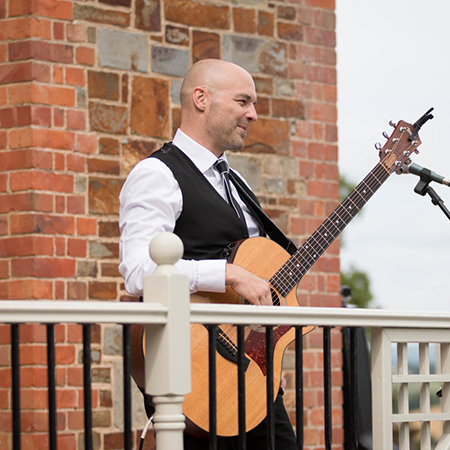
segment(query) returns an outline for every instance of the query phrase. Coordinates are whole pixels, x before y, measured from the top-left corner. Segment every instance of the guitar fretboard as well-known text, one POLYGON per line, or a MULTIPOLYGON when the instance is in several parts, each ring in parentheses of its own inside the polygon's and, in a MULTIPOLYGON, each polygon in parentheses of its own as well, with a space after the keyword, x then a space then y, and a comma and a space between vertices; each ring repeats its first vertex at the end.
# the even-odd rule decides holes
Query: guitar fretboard
POLYGON ((330 215, 305 242, 274 275, 270 280, 271 285, 283 296, 286 296, 299 282, 311 267, 328 248, 368 201, 377 190, 386 180, 390 174, 379 162, 375 167, 334 211, 330 215))

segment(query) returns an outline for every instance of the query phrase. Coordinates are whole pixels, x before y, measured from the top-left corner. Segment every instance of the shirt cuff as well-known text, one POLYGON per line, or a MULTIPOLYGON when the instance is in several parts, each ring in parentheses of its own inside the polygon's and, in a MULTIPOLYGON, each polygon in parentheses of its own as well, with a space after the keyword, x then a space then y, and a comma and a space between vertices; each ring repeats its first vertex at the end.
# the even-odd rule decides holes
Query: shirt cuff
POLYGON ((202 260, 198 261, 197 280, 197 290, 204 292, 216 292, 221 293, 225 292, 225 278, 227 261, 224 259, 219 259, 215 260, 202 260))

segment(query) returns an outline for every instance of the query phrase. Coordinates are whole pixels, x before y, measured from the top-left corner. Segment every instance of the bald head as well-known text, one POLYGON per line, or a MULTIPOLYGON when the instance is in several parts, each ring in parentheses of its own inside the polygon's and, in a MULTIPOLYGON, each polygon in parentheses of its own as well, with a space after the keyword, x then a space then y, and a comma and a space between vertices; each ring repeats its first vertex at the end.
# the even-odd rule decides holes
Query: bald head
POLYGON ((180 95, 182 108, 189 107, 193 91, 197 87, 205 87, 209 92, 214 93, 232 83, 239 77, 243 77, 253 81, 250 75, 246 70, 235 64, 217 59, 206 59, 196 63, 190 68, 186 74, 181 87, 181 91, 180 95))
POLYGON ((193 65, 187 73, 183 82, 180 95, 181 103, 181 123, 180 128, 183 132, 218 156, 226 150, 236 150, 244 147, 244 138, 251 122, 256 120, 257 116, 255 111, 256 95, 255 85, 251 76, 246 70, 235 64, 219 60, 210 59, 200 61, 193 65))

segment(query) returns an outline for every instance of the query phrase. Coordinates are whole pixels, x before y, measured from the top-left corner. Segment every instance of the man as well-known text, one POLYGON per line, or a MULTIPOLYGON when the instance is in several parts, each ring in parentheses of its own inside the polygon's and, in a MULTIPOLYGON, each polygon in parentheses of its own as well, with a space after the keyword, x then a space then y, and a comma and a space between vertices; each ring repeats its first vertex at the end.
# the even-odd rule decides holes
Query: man
MULTIPOLYGON (((272 305, 271 291, 268 283, 239 266, 220 258, 221 251, 231 242, 261 234, 261 224, 231 184, 231 195, 238 204, 237 210, 233 209, 221 176, 215 165, 220 160, 227 161, 225 151, 242 150, 248 128, 257 118, 255 107, 257 97, 254 83, 250 74, 237 65, 219 60, 203 60, 192 66, 186 75, 181 88, 181 123, 173 141, 138 164, 131 172, 120 194, 120 227, 121 231, 119 272, 123 275, 127 291, 133 295, 142 295, 144 275, 153 272, 155 265, 148 253, 149 244, 156 234, 165 231, 175 232, 183 241, 186 250, 183 259, 177 263, 178 270, 188 275, 191 293, 202 291, 211 292, 224 292, 226 284, 253 305, 272 305)), ((294 435, 280 396, 276 403, 276 450, 292 450, 296 448, 294 435)), ((265 448, 265 422, 247 434, 248 450, 265 448)), ((208 449, 207 441, 185 435, 185 449, 208 449)), ((234 449, 236 444, 234 438, 219 438, 219 448, 234 449)))

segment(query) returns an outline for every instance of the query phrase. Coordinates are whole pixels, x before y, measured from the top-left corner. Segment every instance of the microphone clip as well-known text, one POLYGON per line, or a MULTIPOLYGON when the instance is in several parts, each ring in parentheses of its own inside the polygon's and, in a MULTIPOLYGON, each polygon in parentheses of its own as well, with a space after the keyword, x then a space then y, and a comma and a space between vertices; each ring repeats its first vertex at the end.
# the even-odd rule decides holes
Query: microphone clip
POLYGON ((413 124, 413 131, 408 140, 412 142, 414 140, 422 126, 429 120, 433 119, 434 116, 430 113, 435 109, 431 107, 428 111, 413 124))
POLYGON ((431 188, 429 188, 429 184, 433 181, 431 174, 431 170, 427 169, 428 168, 423 168, 420 172, 420 179, 415 188, 414 187, 414 192, 422 196, 425 196, 431 188))

